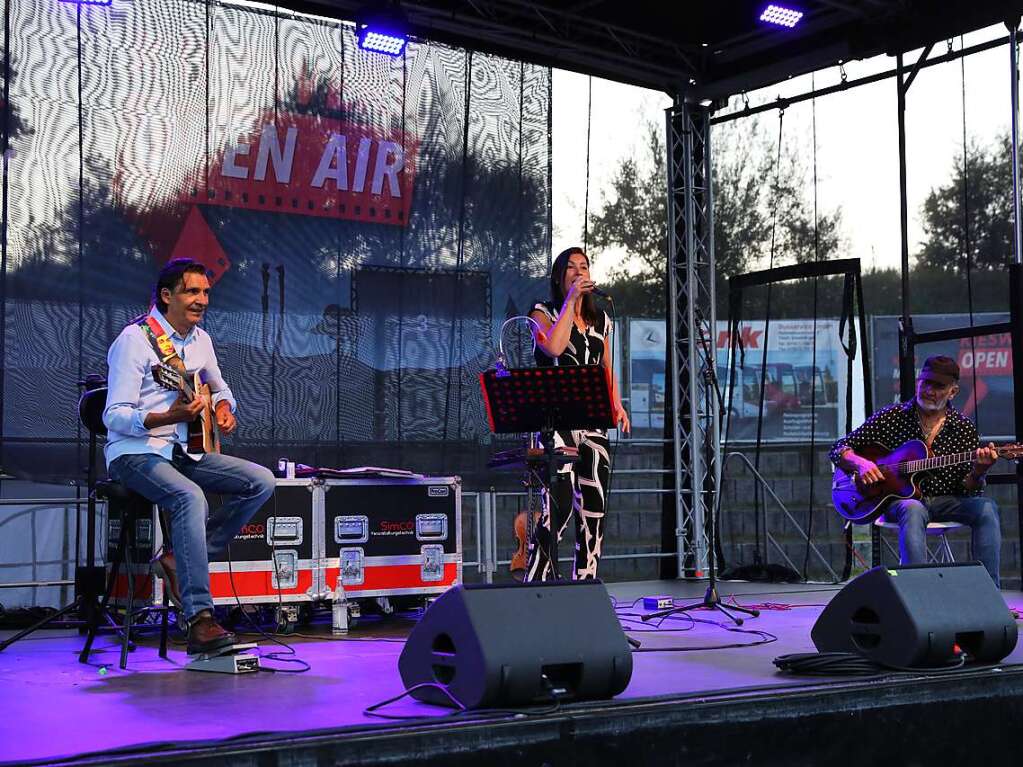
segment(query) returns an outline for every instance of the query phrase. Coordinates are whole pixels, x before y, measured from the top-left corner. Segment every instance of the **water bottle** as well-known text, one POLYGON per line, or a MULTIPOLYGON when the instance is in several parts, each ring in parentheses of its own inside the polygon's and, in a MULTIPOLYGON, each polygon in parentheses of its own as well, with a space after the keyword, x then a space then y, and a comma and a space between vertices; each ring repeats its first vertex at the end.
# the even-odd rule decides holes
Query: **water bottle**
POLYGON ((339 573, 333 597, 332 612, 332 634, 337 635, 346 635, 348 632, 348 606, 347 599, 343 585, 342 577, 339 573))

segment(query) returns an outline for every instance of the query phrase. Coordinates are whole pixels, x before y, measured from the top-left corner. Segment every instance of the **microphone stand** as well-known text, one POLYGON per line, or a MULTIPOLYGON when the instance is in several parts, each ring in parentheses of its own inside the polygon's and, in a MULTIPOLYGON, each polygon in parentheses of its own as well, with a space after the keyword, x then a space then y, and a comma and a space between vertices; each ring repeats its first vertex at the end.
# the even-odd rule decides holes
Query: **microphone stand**
MULTIPOLYGON (((742 613, 751 617, 756 617, 760 614, 758 610, 737 605, 724 606, 717 591, 717 564, 716 559, 717 539, 716 518, 720 509, 721 487, 714 487, 713 502, 708 506, 709 528, 708 585, 702 601, 658 611, 642 616, 641 620, 645 622, 675 614, 703 608, 721 612, 738 626, 743 625, 744 619, 732 613, 742 613)), ((714 415, 714 409, 709 406, 711 402, 719 402, 718 397, 719 392, 715 370, 716 363, 707 346, 706 338, 701 335, 701 344, 704 354, 704 368, 702 376, 704 388, 705 401, 708 405, 705 409, 705 466, 720 465, 720 445, 717 451, 718 464, 711 464, 716 452, 711 435, 714 415)))

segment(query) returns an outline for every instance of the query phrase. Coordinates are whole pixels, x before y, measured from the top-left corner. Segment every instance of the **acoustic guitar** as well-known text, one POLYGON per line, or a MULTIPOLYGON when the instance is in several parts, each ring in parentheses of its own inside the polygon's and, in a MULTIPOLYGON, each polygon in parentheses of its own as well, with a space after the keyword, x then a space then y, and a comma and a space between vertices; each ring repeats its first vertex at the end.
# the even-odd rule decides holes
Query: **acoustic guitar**
POLYGON ((198 416, 188 424, 188 432, 186 452, 196 454, 221 452, 220 437, 213 406, 212 392, 209 385, 202 382, 200 372, 197 371, 191 375, 191 380, 169 365, 159 364, 152 367, 153 379, 160 385, 172 391, 180 392, 185 400, 189 403, 200 397, 204 404, 198 416))
MULTIPOLYGON (((864 484, 857 473, 850 474, 838 467, 833 474, 832 499, 837 512, 852 523, 863 524, 872 522, 883 513, 887 504, 894 500, 916 498, 920 495, 917 475, 928 470, 975 462, 978 450, 937 456, 933 455, 925 443, 919 440, 910 440, 894 450, 879 444, 856 449, 857 454, 874 462, 884 475, 883 479, 873 484, 864 484)), ((1023 445, 1013 443, 994 448, 1001 459, 1018 460, 1023 457, 1023 445)))

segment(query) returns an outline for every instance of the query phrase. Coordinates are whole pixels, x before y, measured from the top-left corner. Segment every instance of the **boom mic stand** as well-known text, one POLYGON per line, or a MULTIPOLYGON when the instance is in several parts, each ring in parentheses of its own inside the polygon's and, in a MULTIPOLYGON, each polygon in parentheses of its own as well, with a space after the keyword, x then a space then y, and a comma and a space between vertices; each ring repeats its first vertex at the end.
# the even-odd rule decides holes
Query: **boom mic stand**
MULTIPOLYGON (((645 622, 682 612, 703 608, 720 611, 738 626, 743 625, 744 619, 734 614, 732 611, 754 617, 759 617, 759 610, 735 605, 724 606, 717 591, 717 564, 716 560, 717 538, 716 519, 720 509, 720 489, 715 482, 713 501, 708 507, 709 526, 708 585, 702 601, 700 602, 653 612, 643 616, 641 620, 645 622)), ((706 337, 701 333, 701 347, 704 353, 704 367, 702 375, 705 400, 705 435, 704 444, 705 456, 704 460, 705 466, 721 466, 720 445, 713 444, 713 420, 720 409, 711 407, 711 403, 720 405, 718 385, 715 370, 716 362, 707 345, 706 337), (718 463, 712 463, 716 456, 718 463)))
MULTIPOLYGON (((83 616, 85 628, 106 623, 115 631, 120 632, 120 628, 107 611, 100 608, 100 601, 103 591, 104 565, 96 565, 96 520, 97 516, 96 499, 97 470, 96 463, 97 441, 95 429, 89 428, 89 440, 87 477, 86 552, 86 564, 76 568, 76 595, 73 601, 57 611, 1 642, 0 651, 23 638, 67 615, 78 612, 83 616)), ((101 376, 90 375, 85 380, 77 382, 83 391, 79 406, 81 415, 90 401, 90 393, 101 388, 105 390, 106 382, 101 376)), ((76 545, 80 547, 80 533, 76 545)))

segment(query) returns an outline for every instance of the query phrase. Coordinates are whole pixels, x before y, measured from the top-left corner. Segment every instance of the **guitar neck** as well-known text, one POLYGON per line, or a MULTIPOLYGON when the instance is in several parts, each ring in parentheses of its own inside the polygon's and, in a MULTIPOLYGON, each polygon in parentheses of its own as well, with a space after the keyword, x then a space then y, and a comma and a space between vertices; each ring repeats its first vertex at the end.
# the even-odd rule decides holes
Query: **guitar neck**
POLYGON ((195 388, 193 387, 188 375, 178 373, 178 385, 181 391, 190 403, 192 401, 198 396, 195 388))
POLYGON ((906 473, 912 474, 917 472, 974 462, 976 460, 979 450, 970 451, 930 457, 913 461, 909 461, 904 464, 906 473))

